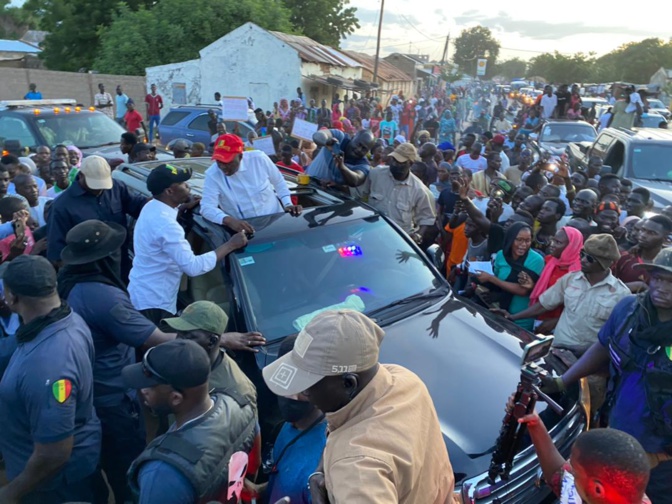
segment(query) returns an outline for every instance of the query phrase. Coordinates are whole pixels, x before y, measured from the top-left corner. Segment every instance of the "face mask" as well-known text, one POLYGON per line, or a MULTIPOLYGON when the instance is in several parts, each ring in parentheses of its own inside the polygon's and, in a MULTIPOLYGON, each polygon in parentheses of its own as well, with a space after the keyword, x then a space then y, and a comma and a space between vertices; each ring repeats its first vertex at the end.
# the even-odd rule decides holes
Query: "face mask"
POLYGON ((283 397, 278 397, 278 403, 280 415, 287 422, 296 422, 307 416, 313 410, 313 406, 311 403, 304 401, 299 401, 283 397))
POLYGON ((410 168, 403 166, 396 163, 390 163, 389 168, 390 168, 390 172, 395 179, 400 181, 405 180, 408 176, 410 168))

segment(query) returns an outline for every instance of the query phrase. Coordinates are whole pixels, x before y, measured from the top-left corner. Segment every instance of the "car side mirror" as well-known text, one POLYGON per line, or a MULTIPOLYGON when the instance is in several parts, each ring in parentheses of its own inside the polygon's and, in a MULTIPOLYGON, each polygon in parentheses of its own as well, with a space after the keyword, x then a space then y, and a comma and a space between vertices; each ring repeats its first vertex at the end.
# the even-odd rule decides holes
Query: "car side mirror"
POLYGON ((432 244, 427 249, 426 253, 432 263, 439 271, 443 271, 444 266, 445 262, 445 255, 441 247, 437 244, 432 244))
POLYGON ((607 165, 603 165, 600 171, 600 175, 603 175, 610 174, 613 172, 613 168, 612 167, 607 165))

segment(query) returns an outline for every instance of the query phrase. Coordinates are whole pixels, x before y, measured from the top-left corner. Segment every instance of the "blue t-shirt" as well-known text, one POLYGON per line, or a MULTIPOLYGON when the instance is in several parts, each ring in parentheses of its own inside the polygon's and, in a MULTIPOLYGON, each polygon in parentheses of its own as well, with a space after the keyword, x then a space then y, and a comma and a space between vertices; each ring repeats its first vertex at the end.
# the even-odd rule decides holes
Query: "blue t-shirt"
POLYGON ((126 114, 127 110, 126 106, 129 98, 126 94, 115 94, 116 112, 116 119, 123 119, 124 115, 126 114))
POLYGON ((35 92, 29 91, 24 97, 25 100, 41 100, 42 96, 41 92, 35 92))
POLYGON ((389 145, 393 145, 394 139, 396 137, 398 130, 397 124, 394 120, 390 121, 385 121, 380 122, 379 128, 380 134, 380 138, 386 141, 389 145))
POLYGON ((198 499, 195 490, 187 478, 178 470, 171 465, 165 462, 156 460, 152 460, 143 464, 139 470, 138 479, 140 493, 138 504, 194 504, 198 499))
POLYGON ((71 456, 63 468, 54 476, 41 485, 40 490, 51 490, 80 480, 93 473, 100 459, 101 427, 93 406, 93 387, 92 368, 94 349, 90 331, 80 316, 74 312, 48 326, 32 340, 18 345, 0 382, 0 450, 5 460, 7 476, 10 481, 17 477, 24 469, 33 452, 34 443, 49 444, 74 436, 74 444, 71 456))
POLYGON ((95 360, 93 369, 94 387, 94 406, 99 407, 116 406, 122 402, 126 391, 120 372, 124 366, 135 363, 135 348, 141 347, 157 327, 134 308, 127 293, 116 287, 98 282, 77 283, 69 294, 67 301, 71 308, 83 318, 90 328, 95 349, 95 360))
MULTIPOLYGON (((316 469, 322 456, 323 451, 326 444, 326 420, 323 420, 300 438, 286 450, 279 463, 276 472, 271 474, 269 478, 269 502, 273 503, 286 496, 290 498, 291 504, 312 504, 312 499, 307 488, 308 478, 316 469)), ((286 422, 282 428, 276 440, 273 450, 273 456, 276 461, 286 445, 302 432, 286 422)))
MULTIPOLYGON (((306 173, 312 177, 326 181, 332 181, 337 184, 344 185, 345 181, 341 173, 338 169, 332 152, 328 148, 323 147, 315 158, 307 168, 306 173)), ((354 171, 360 171, 368 175, 370 169, 370 165, 366 158, 354 158, 346 155, 346 149, 351 140, 349 136, 340 130, 330 129, 332 137, 339 141, 341 151, 344 155, 344 164, 350 169, 354 171)))

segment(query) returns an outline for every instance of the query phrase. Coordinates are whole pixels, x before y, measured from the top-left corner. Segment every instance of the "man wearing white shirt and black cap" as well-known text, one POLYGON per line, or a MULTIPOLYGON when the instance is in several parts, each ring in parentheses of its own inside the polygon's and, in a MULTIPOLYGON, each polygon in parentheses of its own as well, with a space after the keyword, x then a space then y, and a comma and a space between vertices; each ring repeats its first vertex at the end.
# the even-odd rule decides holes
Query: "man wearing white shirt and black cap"
POLYGON ((194 277, 210 272, 229 253, 245 246, 248 240, 243 232, 239 233, 213 251, 199 255, 195 255, 185 237, 185 232, 177 220, 179 206, 190 201, 190 188, 187 182, 191 177, 191 170, 166 164, 154 168, 147 179, 147 186, 154 198, 145 205, 136 223, 133 238, 135 252, 128 290, 133 306, 157 325, 162 319, 177 314, 177 297, 182 274, 194 277))
POLYGON ((215 162, 205 173, 203 196, 201 203, 201 215, 212 222, 224 225, 237 232, 243 231, 251 233, 255 230, 245 219, 284 212, 297 216, 302 212, 302 206, 292 204, 289 190, 282 174, 265 153, 258 151, 244 151, 244 143, 238 136, 231 134, 220 135, 215 142, 213 158, 215 162))

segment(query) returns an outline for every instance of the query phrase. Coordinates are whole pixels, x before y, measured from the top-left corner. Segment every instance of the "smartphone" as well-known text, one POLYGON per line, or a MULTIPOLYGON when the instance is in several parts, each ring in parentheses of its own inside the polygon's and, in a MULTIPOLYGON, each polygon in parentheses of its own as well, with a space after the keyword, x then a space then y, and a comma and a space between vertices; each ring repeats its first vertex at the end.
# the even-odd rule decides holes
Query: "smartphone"
POLYGON ((523 365, 537 361, 548 355, 551 347, 554 340, 554 336, 542 336, 538 340, 528 343, 524 348, 521 364, 523 365))

